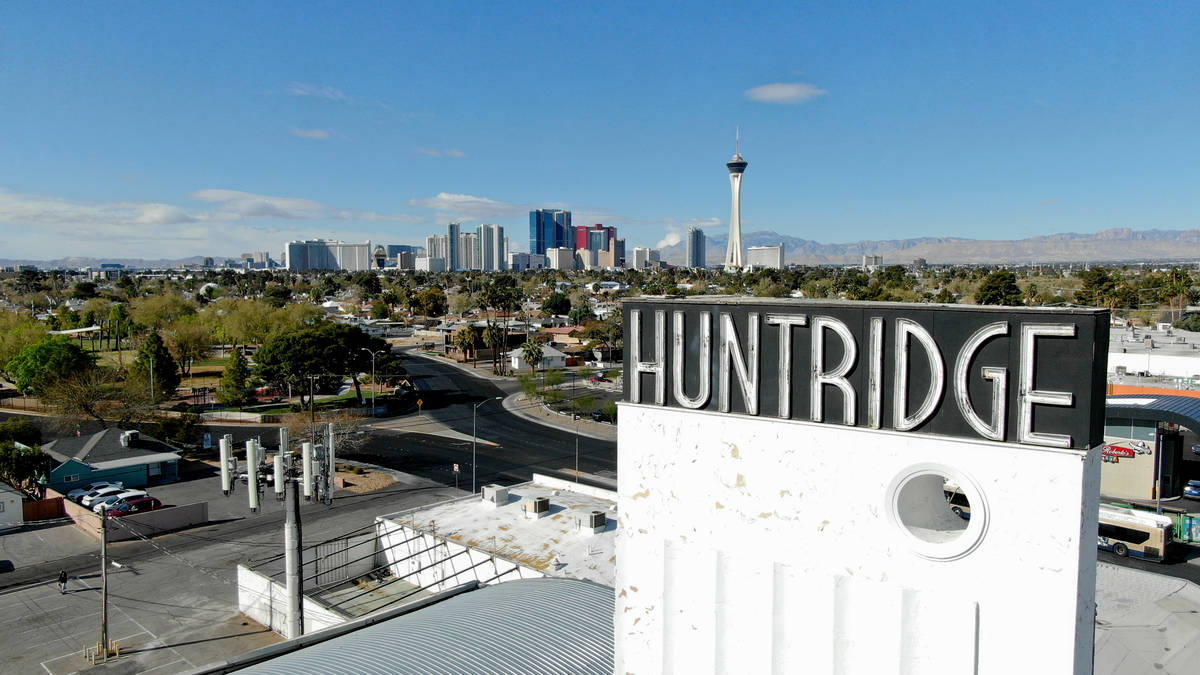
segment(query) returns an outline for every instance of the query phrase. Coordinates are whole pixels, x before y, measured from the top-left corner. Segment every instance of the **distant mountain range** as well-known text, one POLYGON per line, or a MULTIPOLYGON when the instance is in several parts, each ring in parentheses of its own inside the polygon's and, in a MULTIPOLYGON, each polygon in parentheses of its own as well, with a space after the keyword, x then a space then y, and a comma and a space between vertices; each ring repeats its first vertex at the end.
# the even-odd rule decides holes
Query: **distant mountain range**
MULTIPOLYGON (((160 269, 178 267, 186 265, 199 265, 203 263, 205 256, 193 256, 179 259, 108 258, 88 257, 68 257, 52 260, 6 259, 0 257, 0 267, 23 265, 33 265, 43 269, 59 269, 68 270, 89 267, 98 267, 102 264, 121 264, 131 268, 140 269, 160 269)), ((216 261, 222 261, 227 258, 212 256, 216 261)))
MULTIPOLYGON (((769 231, 757 231, 743 234, 743 246, 772 246, 784 243, 786 262, 812 265, 861 263, 863 255, 882 255, 884 264, 908 264, 919 257, 931 264, 952 264, 1098 262, 1200 259, 1200 230, 1133 230, 1129 228, 1117 228, 1090 234, 1066 233, 1052 234, 1017 240, 986 240, 951 237, 927 237, 893 240, 867 240, 841 244, 827 244, 769 231)), ((165 268, 202 264, 203 255, 178 259, 164 259, 69 257, 51 260, 0 259, 0 266, 33 265, 43 269, 73 269, 98 266, 103 263, 118 263, 133 268, 165 268)), ((723 263, 728 237, 723 233, 707 237, 706 262, 711 265, 723 263)), ((684 264, 686 254, 686 242, 661 248, 661 258, 668 263, 684 264)), ((226 258, 213 256, 218 262, 226 258)))
MULTIPOLYGON (((743 246, 785 246, 785 262, 812 265, 861 263, 864 255, 882 255, 884 264, 908 264, 921 257, 931 264, 1045 263, 1101 261, 1112 262, 1127 261, 1200 259, 1200 230, 1151 230, 1137 231, 1127 228, 1117 228, 1090 234, 1065 233, 1044 235, 1020 240, 985 240, 950 237, 929 237, 895 240, 867 240, 843 244, 827 244, 768 231, 743 233, 743 246)), ((707 238, 706 262, 712 266, 724 262, 728 235, 720 234, 707 238)), ((661 259, 672 264, 684 264, 686 255, 686 241, 661 249, 661 259)))

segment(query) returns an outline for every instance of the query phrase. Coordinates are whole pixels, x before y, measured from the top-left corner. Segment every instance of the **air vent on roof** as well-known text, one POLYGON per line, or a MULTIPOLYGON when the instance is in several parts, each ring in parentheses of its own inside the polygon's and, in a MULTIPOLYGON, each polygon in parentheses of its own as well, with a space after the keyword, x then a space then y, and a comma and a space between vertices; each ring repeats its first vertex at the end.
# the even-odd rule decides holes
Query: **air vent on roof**
POLYGON ((524 502, 524 511, 527 519, 539 519, 550 514, 550 503, 548 497, 539 497, 524 502))
POLYGON ((483 485, 482 501, 493 506, 505 506, 508 502, 508 488, 495 484, 483 485))
POLYGON ((578 525, 580 533, 589 534, 593 534, 601 532, 605 530, 607 525, 607 519, 606 514, 602 511, 591 511, 588 515, 582 516, 578 519, 578 525))
POLYGON ((139 432, 135 430, 129 430, 127 431, 123 431, 120 435, 120 444, 124 447, 129 447, 139 439, 139 432))

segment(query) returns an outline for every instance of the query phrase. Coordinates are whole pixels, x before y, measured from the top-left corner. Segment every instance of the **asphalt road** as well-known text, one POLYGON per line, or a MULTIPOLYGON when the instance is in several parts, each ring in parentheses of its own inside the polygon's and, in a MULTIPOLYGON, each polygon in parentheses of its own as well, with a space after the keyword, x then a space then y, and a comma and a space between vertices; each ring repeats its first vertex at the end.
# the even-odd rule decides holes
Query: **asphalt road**
MULTIPOLYGON (((478 443, 478 483, 496 482, 509 483, 528 480, 534 471, 574 469, 577 446, 580 471, 615 478, 617 462, 616 444, 535 423, 505 411, 498 400, 477 406, 474 424, 478 438, 495 444, 478 443)), ((506 389, 447 365, 400 353, 422 400, 421 413, 458 432, 470 436, 473 432, 472 410, 476 405, 492 397, 505 396, 517 388, 515 383, 506 382, 506 389)), ((460 463, 460 480, 470 481, 471 442, 417 434, 376 430, 371 441, 359 454, 363 459, 453 485, 452 463, 460 463), (395 466, 384 463, 397 454, 403 463, 395 466)))

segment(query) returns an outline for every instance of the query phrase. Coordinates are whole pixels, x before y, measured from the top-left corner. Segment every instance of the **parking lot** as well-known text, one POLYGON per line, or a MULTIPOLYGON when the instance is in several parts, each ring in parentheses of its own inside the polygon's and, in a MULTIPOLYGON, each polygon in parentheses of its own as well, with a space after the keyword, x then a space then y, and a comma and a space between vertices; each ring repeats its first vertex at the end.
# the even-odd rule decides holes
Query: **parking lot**
MULTIPOLYGON (((110 545, 109 550, 109 637, 120 644, 122 656, 94 669, 100 672, 176 672, 272 644, 282 638, 238 612, 236 564, 281 553, 283 508, 268 491, 257 514, 249 512, 244 485, 228 498, 221 495, 216 475, 148 489, 168 505, 209 501, 211 525, 110 545)), ((0 535, 0 561, 8 561, 10 571, 0 574, 0 582, 21 578, 27 582, 0 593, 0 673, 70 673, 90 667, 83 654, 100 640, 99 540, 74 525, 63 523, 0 535), (71 571, 67 595, 60 594, 54 579, 60 566, 71 571)), ((399 473, 398 483, 368 495, 339 492, 332 508, 317 503, 302 506, 306 543, 341 534, 370 523, 375 515, 461 495, 458 491, 399 473)))

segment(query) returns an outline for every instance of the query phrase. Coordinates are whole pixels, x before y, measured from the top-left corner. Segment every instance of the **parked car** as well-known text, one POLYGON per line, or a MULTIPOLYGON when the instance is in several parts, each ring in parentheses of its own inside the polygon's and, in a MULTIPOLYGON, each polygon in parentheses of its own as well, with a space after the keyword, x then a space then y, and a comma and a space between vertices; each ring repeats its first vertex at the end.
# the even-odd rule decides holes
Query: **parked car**
POLYGON ((81 498, 79 502, 82 506, 90 508, 99 500, 112 495, 118 494, 125 491, 125 487, 108 486, 96 489, 88 493, 81 498))
POLYGON ((117 503, 108 510, 109 515, 115 517, 161 509, 164 505, 156 498, 148 496, 136 498, 117 503))
POLYGON ((592 420, 598 422, 612 422, 614 421, 613 417, 609 415, 602 410, 598 409, 593 411, 591 415, 592 420))
POLYGON ((98 499, 93 503, 92 508, 93 512, 100 513, 104 509, 112 507, 128 500, 149 496, 144 490, 129 490, 98 499))
POLYGON ((589 378, 589 381, 595 383, 607 383, 611 382, 611 380, 602 376, 594 375, 589 378))
POLYGON ((1200 480, 1189 480, 1183 491, 1185 497, 1196 499, 1200 499, 1200 480))
POLYGON ((79 488, 69 491, 66 496, 70 500, 74 502, 79 503, 82 498, 89 493, 95 490, 106 487, 123 487, 123 483, 119 481, 101 481, 87 484, 79 488))

